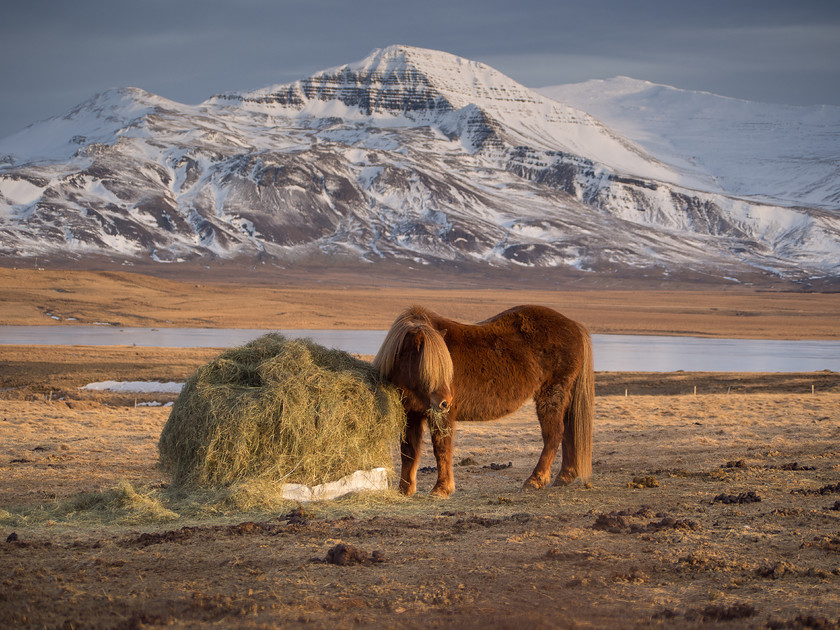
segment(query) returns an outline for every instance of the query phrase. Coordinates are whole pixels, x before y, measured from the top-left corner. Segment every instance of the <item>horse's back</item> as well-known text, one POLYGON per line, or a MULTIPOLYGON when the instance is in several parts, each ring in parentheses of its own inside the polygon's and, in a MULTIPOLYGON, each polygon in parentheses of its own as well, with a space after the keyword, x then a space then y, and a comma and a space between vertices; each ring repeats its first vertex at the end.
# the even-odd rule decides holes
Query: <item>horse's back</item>
POLYGON ((567 348, 570 343, 583 340, 588 334, 583 326, 555 310, 548 307, 537 305, 520 305, 509 309, 483 321, 478 325, 487 327, 488 333, 500 335, 513 334, 521 337, 525 340, 538 340, 543 347, 560 344, 567 348))
POLYGON ((569 357, 580 354, 586 332, 576 322, 549 308, 535 305, 522 305, 507 310, 477 324, 465 325, 449 322, 444 340, 449 348, 455 369, 455 392, 461 392, 460 401, 465 420, 489 420, 514 411, 533 396, 545 383, 557 380, 559 371, 573 369, 569 357), (469 401, 464 399, 464 392, 468 392, 469 401))

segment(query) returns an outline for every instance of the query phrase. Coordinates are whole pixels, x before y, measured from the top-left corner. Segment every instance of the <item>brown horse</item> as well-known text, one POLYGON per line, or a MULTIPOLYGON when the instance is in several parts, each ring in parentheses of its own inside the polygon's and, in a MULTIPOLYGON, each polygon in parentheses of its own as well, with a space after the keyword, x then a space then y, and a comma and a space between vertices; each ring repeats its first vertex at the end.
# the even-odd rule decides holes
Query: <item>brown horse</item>
POLYGON ((514 411, 533 397, 541 427, 544 446, 534 471, 524 484, 524 489, 542 488, 550 482, 552 463, 562 442, 562 464, 554 485, 567 485, 580 476, 585 481, 591 474, 594 385, 591 342, 587 330, 581 325, 546 307, 528 305, 515 307, 478 324, 470 325, 449 320, 419 306, 412 307, 395 320, 372 364, 384 378, 400 388, 407 417, 407 427, 401 446, 402 466, 399 491, 411 496, 416 490, 416 475, 419 463, 424 421, 428 422, 439 476, 431 494, 449 496, 454 489, 452 452, 455 420, 484 421, 501 417, 514 411))

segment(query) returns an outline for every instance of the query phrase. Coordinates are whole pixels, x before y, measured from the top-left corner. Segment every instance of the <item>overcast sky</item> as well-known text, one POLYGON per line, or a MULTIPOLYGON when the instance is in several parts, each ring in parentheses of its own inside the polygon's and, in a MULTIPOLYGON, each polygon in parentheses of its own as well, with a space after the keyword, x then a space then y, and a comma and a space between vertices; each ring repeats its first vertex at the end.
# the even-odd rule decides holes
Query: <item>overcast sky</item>
POLYGON ((22 0, 4 3, 0 18, 0 139, 35 121, 62 114, 105 88, 134 86, 183 103, 196 104, 218 92, 256 89, 270 84, 290 82, 319 70, 363 59, 371 50, 397 43, 441 50, 486 63, 532 88, 620 75, 738 98, 776 103, 840 105, 840 3, 836 0, 199 0, 22 0))

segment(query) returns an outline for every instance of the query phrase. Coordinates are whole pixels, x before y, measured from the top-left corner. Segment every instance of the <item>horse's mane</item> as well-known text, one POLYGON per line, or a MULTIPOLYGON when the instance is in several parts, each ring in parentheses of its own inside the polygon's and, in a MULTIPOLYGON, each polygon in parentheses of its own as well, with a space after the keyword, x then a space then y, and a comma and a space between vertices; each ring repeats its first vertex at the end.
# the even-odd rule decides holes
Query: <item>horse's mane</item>
POLYGON ((373 365, 383 378, 388 378, 395 364, 406 335, 413 331, 422 332, 424 341, 421 351, 419 366, 419 377, 424 385, 431 391, 443 386, 451 386, 454 371, 451 357, 443 337, 446 331, 439 331, 434 325, 428 311, 417 305, 406 310, 394 321, 373 361, 373 365))

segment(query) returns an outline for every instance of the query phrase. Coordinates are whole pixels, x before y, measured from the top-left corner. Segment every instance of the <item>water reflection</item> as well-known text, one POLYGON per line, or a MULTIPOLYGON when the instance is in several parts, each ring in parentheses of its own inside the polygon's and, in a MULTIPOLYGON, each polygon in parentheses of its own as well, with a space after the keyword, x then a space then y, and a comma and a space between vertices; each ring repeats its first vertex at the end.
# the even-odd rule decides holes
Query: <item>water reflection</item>
MULTIPOLYGON (((680 370, 689 371, 807 372, 827 369, 840 372, 840 341, 808 340, 757 340, 627 335, 593 335, 595 367, 599 371, 642 371, 667 372, 680 370)), ((0 344, 49 345, 127 345, 162 347, 230 347, 241 345, 269 331, 258 329, 237 329, 123 328, 107 326, 0 326, 0 344)), ((385 331, 353 330, 289 330, 280 332, 292 338, 309 337, 320 344, 359 354, 375 354, 385 335, 385 331)))
POLYGON ((665 372, 677 371, 760 372, 806 372, 827 369, 835 371, 840 370, 840 342, 819 340, 775 340, 713 339, 689 337, 646 336, 624 335, 593 335, 596 371, 642 371, 665 372))

